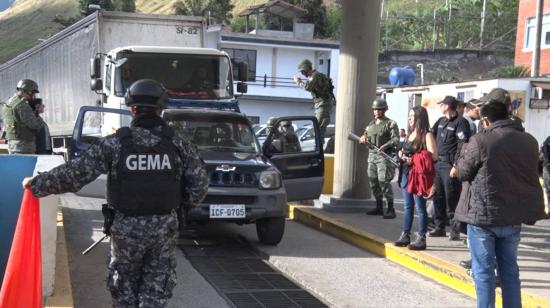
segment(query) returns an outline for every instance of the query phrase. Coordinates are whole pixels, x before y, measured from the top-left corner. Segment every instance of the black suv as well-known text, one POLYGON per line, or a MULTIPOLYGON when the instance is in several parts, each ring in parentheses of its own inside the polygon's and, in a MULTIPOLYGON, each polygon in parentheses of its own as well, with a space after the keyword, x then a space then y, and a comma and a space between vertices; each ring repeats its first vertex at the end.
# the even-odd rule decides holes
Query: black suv
MULTIPOLYGON (((318 123, 314 117, 283 117, 279 119, 261 147, 258 142, 248 119, 241 113, 208 109, 166 109, 162 116, 178 134, 187 138, 197 145, 208 172, 209 180, 208 194, 201 204, 192 206, 185 215, 190 222, 225 221, 241 224, 248 223, 255 223, 259 240, 264 244, 275 245, 280 242, 284 233, 285 219, 287 212, 287 201, 293 201, 319 198, 322 186, 324 162, 320 138, 316 138, 314 149, 309 144, 303 152, 299 140, 293 132, 294 127, 313 125, 316 135, 319 136, 318 123)), ((108 131, 102 132, 103 127, 93 123, 102 123, 97 119, 115 119, 122 127, 130 123, 130 113, 126 110, 121 110, 87 106, 81 108, 74 130, 72 147, 76 153, 85 149, 96 139, 112 133, 115 128, 111 127, 108 131)), ((78 195, 100 197, 105 197, 105 175, 98 181, 91 183, 80 191, 78 195)))

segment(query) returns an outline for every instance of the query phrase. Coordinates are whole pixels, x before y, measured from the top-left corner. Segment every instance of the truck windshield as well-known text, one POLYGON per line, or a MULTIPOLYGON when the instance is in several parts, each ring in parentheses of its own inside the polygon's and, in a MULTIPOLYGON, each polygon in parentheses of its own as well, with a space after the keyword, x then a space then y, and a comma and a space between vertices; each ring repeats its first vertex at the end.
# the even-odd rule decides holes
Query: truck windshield
POLYGON ((200 150, 204 150, 228 152, 249 153, 259 153, 259 147, 250 126, 244 122, 229 120, 230 119, 219 121, 220 120, 193 119, 168 119, 167 122, 178 134, 185 136, 193 143, 197 145, 200 150))
POLYGON ((162 83, 168 90, 170 98, 207 99, 231 99, 233 95, 232 77, 230 69, 230 62, 228 57, 216 55, 174 54, 152 53, 139 53, 128 52, 119 54, 118 59, 127 58, 124 64, 115 70, 115 94, 123 97, 128 87, 135 81, 141 79, 153 79, 162 83))

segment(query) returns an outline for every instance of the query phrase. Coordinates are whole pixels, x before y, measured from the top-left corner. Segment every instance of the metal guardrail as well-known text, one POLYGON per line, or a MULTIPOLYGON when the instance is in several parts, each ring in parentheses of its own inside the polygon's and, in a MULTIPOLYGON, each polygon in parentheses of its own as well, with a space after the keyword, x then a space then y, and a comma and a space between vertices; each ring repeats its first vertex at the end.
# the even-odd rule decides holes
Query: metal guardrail
POLYGON ((264 76, 260 75, 255 76, 256 80, 254 81, 249 81, 248 83, 249 85, 262 86, 265 88, 268 87, 275 87, 294 88, 298 88, 298 87, 295 83, 292 78, 282 77, 267 76, 266 74, 262 75, 264 76))

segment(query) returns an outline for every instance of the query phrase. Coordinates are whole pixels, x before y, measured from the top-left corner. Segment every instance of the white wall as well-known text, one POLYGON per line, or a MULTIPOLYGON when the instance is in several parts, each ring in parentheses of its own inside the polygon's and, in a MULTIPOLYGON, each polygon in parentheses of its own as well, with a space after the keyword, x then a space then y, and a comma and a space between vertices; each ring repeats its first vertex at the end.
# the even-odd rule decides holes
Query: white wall
MULTIPOLYGON (((42 267, 42 278, 43 296, 49 296, 53 293, 55 272, 56 249, 57 231, 57 211, 59 203, 59 195, 52 195, 40 199, 40 211, 41 233, 42 267)), ((63 157, 58 155, 39 155, 36 164, 34 172, 34 176, 41 172, 48 171, 56 166, 64 163, 63 157)))

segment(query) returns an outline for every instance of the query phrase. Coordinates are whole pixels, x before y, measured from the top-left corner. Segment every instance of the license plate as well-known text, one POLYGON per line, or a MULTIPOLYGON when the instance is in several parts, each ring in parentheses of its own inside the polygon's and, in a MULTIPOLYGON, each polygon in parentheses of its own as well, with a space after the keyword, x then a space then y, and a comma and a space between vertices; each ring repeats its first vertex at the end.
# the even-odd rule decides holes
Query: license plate
POLYGON ((210 204, 210 218, 246 218, 245 204, 210 204))

